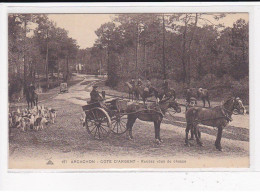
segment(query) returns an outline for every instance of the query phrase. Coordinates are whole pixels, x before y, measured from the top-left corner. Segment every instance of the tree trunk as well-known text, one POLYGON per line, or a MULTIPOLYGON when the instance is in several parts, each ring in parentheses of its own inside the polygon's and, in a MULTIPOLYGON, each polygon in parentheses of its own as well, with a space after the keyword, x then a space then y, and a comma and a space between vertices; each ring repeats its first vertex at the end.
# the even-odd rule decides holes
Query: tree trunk
POLYGON ((24 69, 24 88, 28 87, 27 86, 27 79, 26 72, 27 74, 26 61, 26 46, 25 48, 26 42, 26 38, 27 26, 27 22, 25 19, 24 24, 24 29, 25 27, 24 32, 24 40, 23 51, 23 55, 24 69))
POLYGON ((59 68, 60 70, 59 66, 59 62, 60 62, 57 58, 57 78, 59 82, 60 78, 60 73, 59 68))
POLYGON ((46 45, 46 68, 45 66, 46 70, 46 76, 47 86, 47 90, 49 87, 49 78, 48 73, 49 75, 48 61, 48 30, 47 28, 47 32, 46 45))
POLYGON ((188 60, 188 64, 187 64, 188 66, 187 71, 188 69, 187 74, 187 79, 188 85, 190 85, 191 77, 191 54, 190 50, 191 52, 191 47, 194 37, 195 31, 196 33, 197 28, 198 14, 196 13, 195 17, 194 28, 193 33, 192 33, 188 48, 188 56, 189 56, 188 60))
POLYGON ((183 74, 182 72, 183 76, 182 74, 183 78, 182 76, 183 80, 183 83, 187 82, 186 81, 186 60, 185 62, 186 54, 186 41, 187 25, 187 15, 186 13, 185 23, 183 35, 182 51, 182 64, 183 74))
POLYGON ((137 30, 137 33, 136 36, 137 34, 136 41, 135 56, 135 69, 136 79, 138 76, 138 51, 139 37, 139 25, 137 22, 137 28, 136 26, 137 30))
POLYGON ((68 54, 67 52, 66 63, 67 70, 66 75, 66 82, 68 82, 69 78, 69 61, 68 54))
POLYGON ((163 16, 163 49, 162 47, 163 55, 163 78, 166 79, 167 77, 166 69, 165 58, 165 26, 164 13, 163 16))

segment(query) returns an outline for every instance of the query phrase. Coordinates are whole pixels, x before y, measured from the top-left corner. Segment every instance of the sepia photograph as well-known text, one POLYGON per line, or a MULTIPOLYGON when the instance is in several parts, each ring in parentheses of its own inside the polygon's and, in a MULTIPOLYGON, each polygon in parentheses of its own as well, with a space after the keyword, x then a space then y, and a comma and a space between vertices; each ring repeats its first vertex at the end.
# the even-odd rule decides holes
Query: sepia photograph
POLYGON ((250 168, 249 89, 249 12, 210 12, 176 13, 73 13, 8 13, 8 114, 8 169, 17 169, 148 169, 219 168, 250 168))

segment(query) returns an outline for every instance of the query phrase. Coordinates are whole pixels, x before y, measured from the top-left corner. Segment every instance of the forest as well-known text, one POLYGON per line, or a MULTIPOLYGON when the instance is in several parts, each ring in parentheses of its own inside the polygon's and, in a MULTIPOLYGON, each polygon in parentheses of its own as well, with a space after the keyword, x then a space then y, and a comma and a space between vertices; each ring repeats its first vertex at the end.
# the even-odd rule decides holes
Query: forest
POLYGON ((92 48, 80 49, 76 40, 70 37, 65 29, 60 28, 48 18, 48 14, 10 14, 8 18, 8 35, 9 85, 9 98, 17 94, 23 95, 22 91, 26 84, 32 82, 39 87, 50 88, 57 86, 62 81, 68 81, 75 70, 75 64, 83 64, 83 73, 92 74, 107 74, 106 84, 115 89, 122 91, 126 90, 124 83, 133 78, 150 79, 154 85, 159 85, 163 79, 169 80, 170 86, 176 90, 177 96, 182 97, 184 88, 195 87, 209 88, 212 98, 221 99, 226 96, 235 95, 241 97, 247 104, 249 100, 249 29, 248 22, 243 19, 237 19, 231 28, 216 22, 226 17, 227 14, 207 13, 180 13, 166 14, 118 14, 109 22, 102 24, 95 32, 97 38, 92 48))

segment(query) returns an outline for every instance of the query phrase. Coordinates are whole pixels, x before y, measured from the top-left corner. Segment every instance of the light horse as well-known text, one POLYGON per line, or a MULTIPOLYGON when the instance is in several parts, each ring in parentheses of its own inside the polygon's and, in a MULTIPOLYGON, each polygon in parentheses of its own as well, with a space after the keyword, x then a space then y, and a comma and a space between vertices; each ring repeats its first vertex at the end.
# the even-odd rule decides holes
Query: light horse
POLYGON ((186 129, 186 134, 185 143, 187 146, 191 146, 188 140, 188 136, 190 129, 192 134, 194 133, 196 138, 197 144, 201 145, 202 147, 201 137, 201 133, 199 129, 197 127, 198 124, 201 124, 218 128, 218 132, 215 143, 215 147, 220 151, 222 151, 221 142, 222 132, 224 127, 226 127, 228 123, 232 121, 231 115, 232 116, 234 110, 238 111, 239 114, 244 114, 245 112, 245 107, 244 107, 241 99, 237 97, 236 98, 232 97, 227 100, 223 103, 223 105, 212 108, 205 108, 193 107, 187 110, 186 115, 186 120, 187 124, 186 129))
POLYGON ((37 106, 38 104, 38 95, 35 91, 34 87, 30 86, 25 89, 26 100, 28 105, 28 110, 31 106, 32 109, 33 106, 37 106))
POLYGON ((129 138, 133 140, 132 129, 132 128, 137 118, 143 121, 155 122, 154 123, 155 135, 155 139, 156 143, 160 144, 162 141, 160 137, 160 126, 163 118, 166 112, 169 108, 173 108, 176 112, 180 113, 181 109, 179 105, 176 100, 174 100, 171 96, 160 101, 159 104, 153 103, 148 107, 143 106, 145 105, 136 104, 132 104, 127 107, 126 112, 128 113, 128 117, 126 126, 129 133, 129 138))
POLYGON ((185 93, 186 100, 188 104, 192 101, 191 100, 192 97, 197 99, 201 99, 203 102, 203 107, 205 107, 205 102, 207 101, 210 108, 210 106, 209 93, 207 89, 200 88, 196 89, 198 88, 190 88, 186 90, 185 93))

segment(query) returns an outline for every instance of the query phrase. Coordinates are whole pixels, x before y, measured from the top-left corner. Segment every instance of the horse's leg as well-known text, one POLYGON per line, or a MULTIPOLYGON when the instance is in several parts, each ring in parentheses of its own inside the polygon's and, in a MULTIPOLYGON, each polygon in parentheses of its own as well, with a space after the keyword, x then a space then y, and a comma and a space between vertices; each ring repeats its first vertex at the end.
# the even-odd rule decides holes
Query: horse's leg
POLYGON ((190 128, 192 125, 187 123, 186 130, 186 136, 185 141, 185 145, 190 146, 189 139, 188 141, 188 136, 190 128))
POLYGON ((159 125, 158 121, 154 121, 155 136, 155 140, 156 144, 160 144, 161 143, 160 140, 159 129, 159 125))
POLYGON ((196 139, 198 145, 202 146, 203 144, 200 140, 199 135, 200 137, 197 127, 197 125, 194 125, 194 131, 196 139))
POLYGON ((207 101, 210 108, 210 104, 209 97, 207 97, 207 101))
POLYGON ((36 106, 38 109, 38 96, 35 101, 36 101, 36 106))
POLYGON ((201 139, 201 133, 199 129, 197 130, 199 139, 201 139))
POLYGON ((160 135, 160 131, 161 119, 158 123, 158 137, 160 142, 162 143, 163 141, 161 139, 160 135))
POLYGON ((217 137, 215 143, 216 149, 219 149, 217 150, 222 151, 221 142, 222 133, 223 129, 222 127, 218 127, 218 132, 217 137))
POLYGON ((203 102, 203 107, 205 107, 205 98, 202 98, 203 102))
POLYGON ((154 121, 154 125, 155 135, 155 140, 157 141, 158 140, 159 141, 158 137, 157 128, 157 123, 158 122, 154 121))
POLYGON ((194 127, 195 126, 191 125, 191 130, 190 128, 191 134, 190 140, 194 140, 194 127))
POLYGON ((129 133, 129 139, 132 140, 133 140, 132 129, 133 126, 135 122, 136 118, 136 117, 129 115, 128 114, 128 118, 126 126, 129 133))

